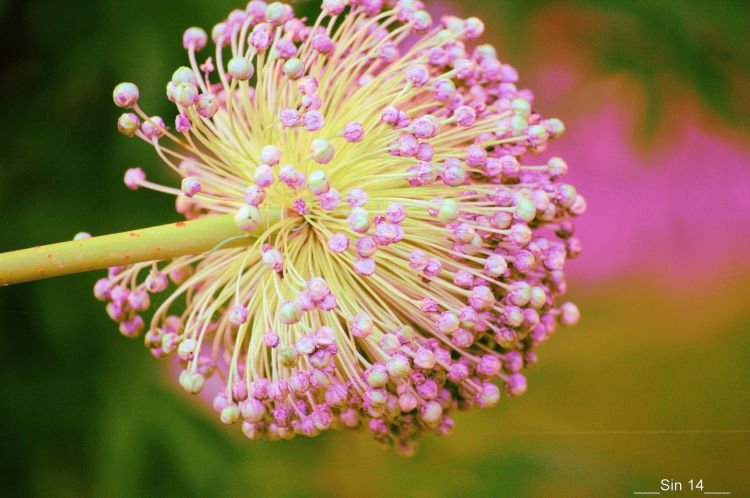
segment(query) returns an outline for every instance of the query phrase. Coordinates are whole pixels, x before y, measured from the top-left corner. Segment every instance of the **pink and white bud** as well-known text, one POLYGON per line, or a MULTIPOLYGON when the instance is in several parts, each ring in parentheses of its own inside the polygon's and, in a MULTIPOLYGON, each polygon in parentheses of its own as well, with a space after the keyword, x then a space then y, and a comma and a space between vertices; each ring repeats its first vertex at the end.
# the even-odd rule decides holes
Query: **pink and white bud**
POLYGON ((184 177, 181 183, 181 189, 187 198, 192 198, 202 190, 202 186, 198 178, 194 177, 184 177))
POLYGON ((119 132, 124 135, 130 137, 134 136, 138 130, 140 125, 140 120, 135 114, 131 113, 124 113, 119 117, 117 124, 119 132))
POLYGON ((137 167, 126 170, 124 177, 124 182, 127 187, 131 190, 137 190, 146 179, 145 172, 141 168, 137 167))
POLYGON ((117 85, 113 92, 113 100, 118 107, 125 108, 132 108, 136 106, 140 96, 138 87, 134 83, 125 82, 117 85))
POLYGON ((355 316, 353 320, 349 325, 349 329, 353 336, 360 338, 365 338, 371 334, 374 330, 374 326, 372 318, 366 314, 362 313, 355 316))

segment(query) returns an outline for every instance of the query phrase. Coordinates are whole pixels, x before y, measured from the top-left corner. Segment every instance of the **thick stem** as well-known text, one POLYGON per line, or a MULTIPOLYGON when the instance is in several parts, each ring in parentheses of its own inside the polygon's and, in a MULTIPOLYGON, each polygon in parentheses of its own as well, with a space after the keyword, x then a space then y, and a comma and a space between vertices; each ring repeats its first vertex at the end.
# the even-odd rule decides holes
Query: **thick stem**
POLYGON ((147 261, 153 261, 206 252, 225 242, 221 247, 235 247, 245 245, 254 238, 253 232, 242 232, 234 223, 233 214, 208 217, 119 233, 29 248, 0 254, 0 285, 6 286, 12 284, 81 272, 103 269, 114 266, 147 261))

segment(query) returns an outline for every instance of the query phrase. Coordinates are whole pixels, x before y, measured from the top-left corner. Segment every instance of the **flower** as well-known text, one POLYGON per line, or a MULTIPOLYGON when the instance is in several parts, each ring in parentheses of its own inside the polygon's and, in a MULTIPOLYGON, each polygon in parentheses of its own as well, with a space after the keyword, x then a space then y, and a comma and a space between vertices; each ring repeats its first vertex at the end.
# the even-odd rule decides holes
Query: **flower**
POLYGON ((202 254, 114 268, 96 284, 95 293, 125 336, 145 335, 145 344, 156 358, 176 355, 182 368, 179 384, 196 395, 214 375, 225 385, 213 403, 223 423, 240 423, 247 438, 287 439, 297 435, 314 436, 330 428, 365 426, 379 442, 411 455, 422 433, 449 434, 454 410, 496 405, 503 391, 511 397, 527 390, 521 369, 537 361, 533 350, 561 325, 573 325, 580 316, 574 304, 557 302, 566 289, 564 263, 580 251, 570 218, 584 212, 586 203, 573 186, 560 182, 567 169, 563 160, 534 161, 565 128, 558 119, 544 119, 535 109, 533 92, 517 87, 517 73, 487 45, 469 46, 483 31, 481 20, 444 16, 435 24, 419 0, 402 0, 384 10, 381 0, 324 0, 320 16, 308 26, 286 4, 251 1, 245 10, 236 10, 211 30, 217 56, 199 65, 196 54, 207 44, 207 33, 193 26, 182 37, 191 65, 179 68, 167 85, 167 96, 177 107, 176 133, 138 107, 139 90, 132 84, 117 85, 115 103, 132 111, 120 118, 120 131, 148 142, 181 179, 180 188, 152 184, 141 169, 130 169, 125 181, 130 189, 142 187, 177 195, 177 210, 189 219, 232 213, 239 230, 255 231, 253 238, 202 254), (153 300, 155 309, 148 320, 143 316, 153 300), (151 300, 150 295, 169 292, 168 298, 151 300))

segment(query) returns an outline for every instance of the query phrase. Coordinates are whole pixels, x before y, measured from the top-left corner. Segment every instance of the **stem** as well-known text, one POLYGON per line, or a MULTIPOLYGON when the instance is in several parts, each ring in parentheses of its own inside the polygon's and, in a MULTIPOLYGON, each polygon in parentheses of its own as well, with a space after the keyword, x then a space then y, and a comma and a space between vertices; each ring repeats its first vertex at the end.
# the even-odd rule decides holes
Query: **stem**
POLYGON ((196 220, 174 223, 113 234, 34 247, 0 254, 0 285, 7 285, 87 271, 105 269, 113 266, 166 259, 206 252, 225 242, 221 247, 236 247, 245 245, 254 238, 253 232, 243 232, 235 225, 232 214, 200 218, 196 220))

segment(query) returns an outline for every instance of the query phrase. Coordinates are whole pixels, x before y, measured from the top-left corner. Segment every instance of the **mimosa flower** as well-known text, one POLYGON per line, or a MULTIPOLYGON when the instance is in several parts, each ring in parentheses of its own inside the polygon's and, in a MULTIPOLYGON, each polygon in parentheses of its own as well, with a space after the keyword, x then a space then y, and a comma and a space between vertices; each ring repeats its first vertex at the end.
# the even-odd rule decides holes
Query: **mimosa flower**
POLYGON ((145 343, 155 357, 177 356, 183 368, 179 383, 190 393, 199 393, 210 376, 218 376, 226 387, 213 401, 223 423, 238 423, 248 438, 288 439, 298 435, 313 436, 332 428, 365 426, 379 442, 411 455, 423 433, 447 434, 454 428, 453 411, 495 405, 503 394, 516 397, 527 389, 521 370, 537 361, 533 350, 562 325, 575 325, 580 315, 573 303, 558 303, 566 288, 564 264, 581 251, 570 218, 583 213, 587 204, 571 185, 560 183, 568 168, 560 157, 543 164, 533 158, 565 130, 560 120, 543 118, 535 109, 533 92, 517 87, 518 75, 512 67, 499 61, 494 47, 472 43, 485 30, 481 20, 445 16, 435 23, 418 0, 403 0, 384 6, 382 0, 323 0, 321 16, 308 25, 287 4, 253 1, 211 29, 215 51, 200 63, 197 55, 209 45, 207 32, 190 27, 182 37, 190 65, 178 68, 167 85, 167 98, 177 106, 174 128, 139 109, 139 89, 130 82, 115 87, 114 102, 129 111, 117 121, 120 132, 147 141, 180 179, 174 187, 151 183, 141 168, 129 169, 124 178, 129 189, 143 187, 175 195, 177 210, 189 219, 232 213, 237 227, 253 235, 236 237, 206 253, 114 268, 94 288, 125 336, 145 335, 145 343))

